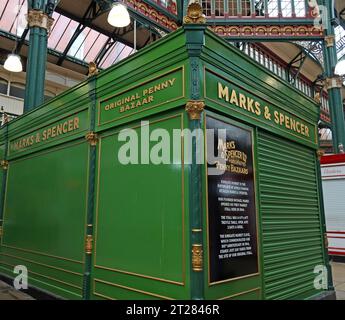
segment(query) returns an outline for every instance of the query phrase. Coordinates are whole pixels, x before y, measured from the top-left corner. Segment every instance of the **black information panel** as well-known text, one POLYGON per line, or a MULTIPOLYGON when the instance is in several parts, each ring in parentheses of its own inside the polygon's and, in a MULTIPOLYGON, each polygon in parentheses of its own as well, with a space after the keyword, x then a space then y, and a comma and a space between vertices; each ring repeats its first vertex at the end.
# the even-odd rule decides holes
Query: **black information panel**
POLYGON ((210 283, 232 279, 258 273, 257 230, 254 177, 253 166, 252 135, 250 131, 207 116, 206 125, 207 129, 208 189, 208 209, 209 241, 210 283))

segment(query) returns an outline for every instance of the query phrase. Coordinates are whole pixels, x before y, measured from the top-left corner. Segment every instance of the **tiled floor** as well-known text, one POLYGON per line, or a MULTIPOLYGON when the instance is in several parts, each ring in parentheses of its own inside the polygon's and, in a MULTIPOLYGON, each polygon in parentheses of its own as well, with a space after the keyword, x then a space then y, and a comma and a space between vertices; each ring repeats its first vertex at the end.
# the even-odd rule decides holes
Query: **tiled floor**
POLYGON ((335 262, 331 262, 332 267, 333 281, 334 286, 336 291, 337 300, 345 300, 345 263, 335 262))
POLYGON ((24 293, 14 289, 14 288, 2 281, 0 281, 0 300, 34 300, 32 297, 24 293))

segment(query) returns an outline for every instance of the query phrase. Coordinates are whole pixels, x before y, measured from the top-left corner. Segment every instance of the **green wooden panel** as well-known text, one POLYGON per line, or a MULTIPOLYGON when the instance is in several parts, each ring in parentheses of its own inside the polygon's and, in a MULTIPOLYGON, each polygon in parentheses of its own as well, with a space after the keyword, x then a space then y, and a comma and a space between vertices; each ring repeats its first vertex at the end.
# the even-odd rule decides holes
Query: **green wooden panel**
POLYGON ((52 287, 52 292, 58 294, 53 288, 60 286, 61 290, 71 292, 75 295, 81 295, 84 254, 84 242, 87 192, 88 152, 88 143, 81 141, 65 145, 59 148, 51 149, 11 162, 8 172, 8 185, 5 201, 4 232, 2 243, 1 262, 12 266, 20 264, 26 265, 29 271, 29 283, 30 276, 40 282, 52 287))
POLYGON ((261 294, 260 289, 254 289, 240 294, 228 297, 226 300, 260 300, 261 298, 261 294))
MULTIPOLYGON (((66 289, 62 286, 60 282, 55 281, 50 278, 48 282, 46 277, 35 275, 29 272, 28 285, 33 288, 36 288, 42 291, 47 293, 52 294, 60 298, 77 300, 81 300, 81 290, 70 287, 66 289)), ((10 278, 13 278, 13 266, 8 264, 0 263, 0 273, 10 278)))
POLYGON ((258 147, 261 213, 262 217, 263 243, 264 287, 265 299, 286 299, 307 298, 319 292, 314 287, 315 274, 313 273, 315 266, 323 264, 322 233, 320 226, 320 212, 315 167, 316 155, 314 150, 286 141, 263 132, 259 132, 258 147))
MULTIPOLYGON (((133 294, 133 290, 119 290, 119 285, 128 285, 135 289, 159 295, 163 297, 187 298, 188 276, 186 262, 189 255, 186 251, 187 245, 187 223, 184 200, 185 184, 185 177, 184 168, 180 160, 180 164, 134 164, 124 165, 119 162, 118 151, 125 143, 118 140, 118 132, 104 134, 100 140, 98 154, 97 200, 95 232, 94 278, 114 284, 107 287, 107 291, 111 291, 110 297, 118 299, 131 298, 142 298, 133 294)), ((151 134, 156 129, 164 128, 172 137, 173 129, 181 129, 184 116, 180 113, 173 115, 151 120, 149 126, 143 127, 151 134)), ((139 144, 145 135, 137 125, 133 125, 135 132, 139 134, 139 144)), ((151 142, 150 147, 154 146, 158 142, 151 142)), ((171 154, 174 147, 171 143, 171 154)))

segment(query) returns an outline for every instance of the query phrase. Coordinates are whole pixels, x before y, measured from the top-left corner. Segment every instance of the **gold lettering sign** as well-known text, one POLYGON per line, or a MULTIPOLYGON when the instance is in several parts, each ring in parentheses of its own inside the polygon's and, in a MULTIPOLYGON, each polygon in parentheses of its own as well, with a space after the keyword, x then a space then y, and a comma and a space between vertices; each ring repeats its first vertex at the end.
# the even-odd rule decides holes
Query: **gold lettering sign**
POLYGON ((224 163, 216 162, 216 167, 217 169, 234 173, 247 175, 249 171, 247 167, 247 158, 248 158, 246 153, 236 149, 236 145, 235 141, 225 141, 222 139, 218 139, 218 151, 221 158, 225 160, 224 163))
POLYGON ((272 113, 270 107, 266 105, 264 106, 259 102, 248 96, 233 89, 229 89, 229 87, 224 85, 220 82, 218 82, 218 98, 237 106, 242 109, 257 115, 258 116, 263 115, 266 120, 272 121, 278 125, 282 126, 289 130, 293 131, 303 136, 310 137, 310 130, 308 126, 304 123, 291 117, 284 113, 276 110, 272 113))
POLYGON ((10 151, 14 152, 19 151, 39 143, 47 141, 76 130, 79 129, 80 121, 79 117, 74 117, 74 118, 66 120, 65 121, 32 134, 21 138, 14 141, 10 143, 10 151))
POLYGON ((159 83, 153 86, 147 87, 140 91, 136 92, 133 94, 114 101, 104 106, 104 110, 107 111, 111 110, 117 107, 120 113, 124 113, 125 112, 136 108, 141 107, 149 103, 154 102, 154 96, 153 94, 159 91, 163 91, 166 89, 173 87, 176 81, 176 78, 172 78, 165 81, 159 83))
POLYGON ((100 100, 98 110, 98 125, 102 125, 152 108, 160 106, 179 99, 184 98, 184 67, 182 66, 150 79, 146 81, 128 88, 122 91, 100 100))
MULTIPOLYGON (((292 108, 288 108, 287 103, 279 104, 269 98, 255 92, 251 92, 249 88, 244 84, 236 84, 237 80, 230 78, 226 78, 213 70, 205 69, 204 97, 206 101, 212 102, 233 110, 240 114, 258 122, 269 130, 279 131, 293 139, 297 139, 301 142, 316 145, 318 137, 317 132, 317 123, 310 119, 304 117, 292 108)), ((311 104, 306 99, 306 103, 312 108, 311 104)))

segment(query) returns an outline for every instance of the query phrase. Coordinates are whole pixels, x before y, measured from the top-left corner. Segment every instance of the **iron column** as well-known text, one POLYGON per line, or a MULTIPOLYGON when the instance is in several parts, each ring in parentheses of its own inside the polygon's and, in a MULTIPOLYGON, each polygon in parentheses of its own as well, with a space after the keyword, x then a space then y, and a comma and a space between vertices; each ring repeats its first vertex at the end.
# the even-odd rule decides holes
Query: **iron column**
POLYGON ((55 7, 55 0, 28 0, 28 13, 27 17, 28 21, 28 26, 30 31, 28 56, 26 72, 26 86, 24 104, 24 113, 31 110, 44 102, 44 93, 45 75, 47 55, 47 49, 48 33, 53 21, 51 17, 55 7))
POLYGON ((334 13, 334 1, 324 1, 324 9, 323 16, 325 17, 323 22, 325 29, 325 41, 323 45, 324 49, 324 61, 326 80, 326 86, 328 94, 332 124, 332 134, 334 153, 339 153, 345 145, 345 126, 344 113, 341 93, 342 79, 334 74, 335 68, 338 60, 335 42, 334 29, 335 20, 334 13))

